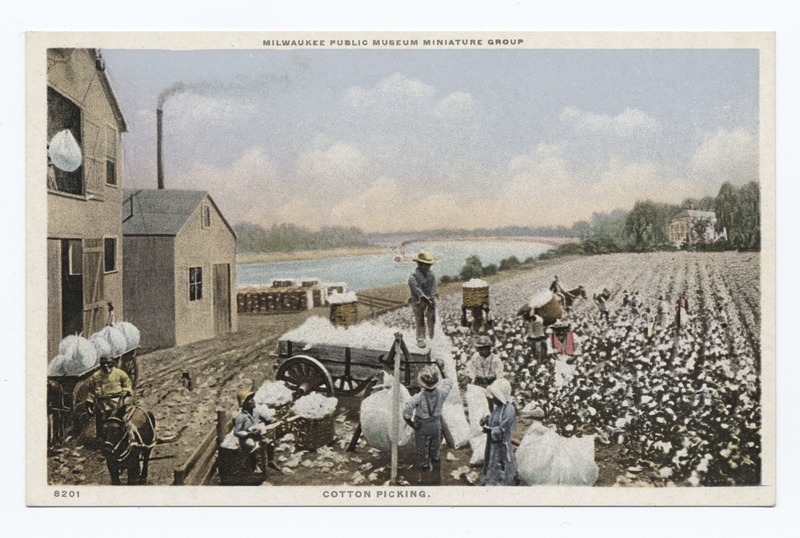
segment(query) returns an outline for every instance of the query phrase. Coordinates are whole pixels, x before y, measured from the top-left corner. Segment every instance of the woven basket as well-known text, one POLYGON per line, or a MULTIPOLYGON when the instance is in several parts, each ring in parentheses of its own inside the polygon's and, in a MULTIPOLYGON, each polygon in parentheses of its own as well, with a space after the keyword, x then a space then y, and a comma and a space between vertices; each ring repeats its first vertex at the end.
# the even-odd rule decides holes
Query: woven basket
POLYGON ((332 304, 331 303, 330 318, 331 323, 335 326, 341 326, 345 327, 356 324, 358 321, 358 306, 357 302, 350 302, 352 303, 332 304))
POLYGON ((469 308, 482 306, 484 302, 489 302, 489 289, 487 285, 483 287, 462 287, 462 306, 469 308))
POLYGON ((298 416, 292 418, 290 425, 291 431, 294 435, 295 445, 299 448, 310 450, 315 450, 330 443, 335 437, 335 414, 332 413, 325 417, 312 419, 298 416))
POLYGON ((279 406, 271 406, 274 412, 274 420, 280 422, 276 433, 277 437, 281 437, 291 432, 291 429, 285 421, 288 417, 293 402, 289 402, 279 406))

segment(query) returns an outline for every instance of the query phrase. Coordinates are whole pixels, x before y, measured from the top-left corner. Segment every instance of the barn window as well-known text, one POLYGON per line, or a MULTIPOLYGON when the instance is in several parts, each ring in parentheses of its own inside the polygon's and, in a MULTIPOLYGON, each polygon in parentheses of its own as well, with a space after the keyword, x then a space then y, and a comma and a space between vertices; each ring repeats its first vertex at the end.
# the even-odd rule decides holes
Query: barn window
MULTIPOLYGON (((48 104, 47 129, 47 141, 52 140, 55 135, 65 130, 69 131, 83 154, 83 148, 81 126, 81 111, 80 107, 56 91, 52 88, 48 88, 47 98, 48 104)), ((83 165, 72 171, 61 170, 56 164, 51 162, 48 155, 48 176, 55 175, 54 182, 48 177, 48 188, 61 192, 78 195, 84 195, 83 165)))
POLYGON ((106 132, 106 184, 116 186, 117 184, 116 163, 117 151, 117 133, 115 129, 107 125, 106 132))
POLYGON ((104 273, 116 272, 117 268, 116 264, 117 256, 117 237, 106 237, 104 240, 104 273))
POLYGON ((202 206, 202 228, 211 228, 211 212, 209 206, 202 206))
POLYGON ((189 267, 189 297, 190 301, 201 300, 203 295, 202 284, 202 267, 189 267))

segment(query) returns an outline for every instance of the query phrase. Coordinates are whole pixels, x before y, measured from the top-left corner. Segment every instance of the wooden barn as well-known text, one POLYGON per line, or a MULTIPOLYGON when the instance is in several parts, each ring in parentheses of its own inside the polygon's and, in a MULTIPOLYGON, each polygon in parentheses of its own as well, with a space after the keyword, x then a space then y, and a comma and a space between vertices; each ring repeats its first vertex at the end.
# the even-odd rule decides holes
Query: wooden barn
POLYGON ((126 306, 126 318, 141 330, 141 347, 160 348, 181 345, 237 330, 236 293, 236 235, 209 195, 205 191, 152 189, 148 190, 125 190, 122 221, 125 253, 123 268, 125 272, 124 295, 126 306))
POLYGON ((48 359, 56 355, 59 342, 64 336, 78 333, 88 336, 103 327, 107 318, 107 303, 112 301, 118 320, 124 315, 122 257, 122 163, 121 134, 127 130, 126 123, 106 72, 103 59, 97 49, 47 49, 47 156, 43 146, 41 158, 48 158, 47 179, 41 182, 47 186, 47 223, 48 359))

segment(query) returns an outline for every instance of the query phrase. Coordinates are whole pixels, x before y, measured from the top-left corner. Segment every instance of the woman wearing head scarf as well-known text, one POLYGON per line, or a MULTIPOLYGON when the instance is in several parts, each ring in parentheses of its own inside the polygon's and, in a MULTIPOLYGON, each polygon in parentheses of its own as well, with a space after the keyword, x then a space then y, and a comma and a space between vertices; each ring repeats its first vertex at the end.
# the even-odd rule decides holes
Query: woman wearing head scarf
POLYGON ((516 477, 517 471, 515 458, 511 444, 511 437, 514 430, 516 419, 516 413, 511 401, 511 385, 504 377, 495 381, 486 389, 488 397, 493 404, 493 409, 490 415, 480 421, 487 436, 484 461, 484 465, 479 476, 480 483, 485 486, 504 485, 517 485, 516 477))

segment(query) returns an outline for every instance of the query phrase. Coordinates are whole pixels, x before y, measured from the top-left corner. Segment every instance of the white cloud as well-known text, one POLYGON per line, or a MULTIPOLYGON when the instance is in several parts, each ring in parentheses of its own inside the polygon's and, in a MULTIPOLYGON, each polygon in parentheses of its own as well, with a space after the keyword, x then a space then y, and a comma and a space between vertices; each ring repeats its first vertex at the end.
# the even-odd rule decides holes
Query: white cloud
POLYGON ((689 178, 698 182, 713 184, 717 186, 726 181, 739 185, 751 181, 759 181, 759 147, 757 137, 747 130, 739 128, 731 131, 721 130, 706 138, 696 151, 691 160, 688 167, 689 178))
POLYGON ((436 112, 437 116, 446 118, 463 116, 472 113, 476 106, 474 98, 469 93, 463 92, 455 92, 442 99, 438 104, 436 112))
POLYGON ((628 108, 616 116, 604 114, 599 114, 574 107, 565 107, 558 117, 561 121, 574 125, 577 129, 590 132, 609 132, 623 138, 630 137, 643 132, 650 132, 659 129, 659 121, 640 110, 628 108))
POLYGON ((362 178, 368 162, 362 153, 355 146, 339 141, 331 142, 324 138, 318 138, 315 142, 315 147, 299 156, 296 168, 299 177, 316 181, 344 183, 357 182, 362 178))
POLYGON ((397 106, 399 104, 417 105, 431 100, 436 92, 435 88, 417 79, 410 78, 400 73, 395 73, 390 76, 380 80, 376 85, 369 89, 356 86, 346 90, 346 102, 355 107, 372 106, 377 104, 397 106))
POLYGON ((170 121, 175 121, 185 126, 187 130, 197 129, 198 124, 213 124, 220 123, 229 124, 247 118, 256 111, 256 105, 252 102, 246 102, 240 99, 224 96, 198 94, 189 92, 176 95, 165 102, 164 112, 170 121))

